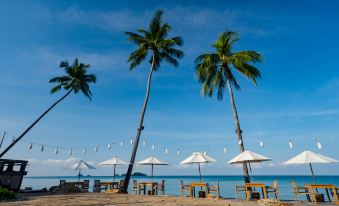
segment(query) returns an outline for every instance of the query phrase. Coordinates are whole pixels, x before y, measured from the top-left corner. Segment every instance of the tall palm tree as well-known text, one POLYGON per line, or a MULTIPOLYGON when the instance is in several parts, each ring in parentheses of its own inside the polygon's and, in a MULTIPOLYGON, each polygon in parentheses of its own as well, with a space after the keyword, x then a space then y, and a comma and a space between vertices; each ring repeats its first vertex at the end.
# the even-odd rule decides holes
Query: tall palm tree
MULTIPOLYGON (((258 78, 261 78, 260 72, 253 64, 257 63, 262 61, 262 56, 258 53, 254 51, 245 51, 233 52, 232 50, 233 44, 239 40, 237 32, 227 31, 219 36, 212 46, 216 51, 213 53, 206 53, 202 54, 195 59, 196 69, 196 74, 199 80, 202 84, 202 94, 211 97, 213 94, 214 89, 217 89, 217 99, 222 100, 224 91, 227 84, 230 95, 230 98, 233 111, 240 150, 242 153, 244 150, 244 144, 238 116, 233 94, 232 87, 240 91, 240 87, 233 73, 235 71, 241 74, 251 81, 256 85, 258 78)), ((245 182, 250 182, 247 165, 243 163, 243 170, 245 182)))
POLYGON ((155 72, 159 70, 161 62, 164 60, 171 65, 178 67, 178 61, 176 60, 183 57, 183 52, 175 48, 175 46, 182 46, 183 40, 179 37, 167 38, 168 34, 171 30, 170 25, 162 22, 162 16, 163 12, 159 10, 155 12, 154 16, 151 21, 148 29, 138 29, 137 33, 131 32, 124 32, 127 36, 129 41, 133 43, 138 47, 135 51, 130 54, 128 58, 128 62, 130 62, 130 70, 132 70, 147 58, 149 58, 149 63, 151 64, 151 68, 148 76, 148 80, 145 99, 141 113, 139 124, 137 128, 136 135, 131 156, 130 162, 125 179, 124 185, 123 192, 127 192, 128 186, 132 172, 141 133, 144 128, 143 123, 150 92, 151 82, 153 72, 155 72))
POLYGON ((87 97, 91 100, 92 93, 91 93, 89 85, 91 83, 96 83, 96 76, 92 74, 87 74, 87 71, 91 66, 88 64, 79 63, 78 59, 75 59, 73 65, 69 65, 68 61, 62 61, 59 66, 60 68, 65 70, 66 74, 65 76, 57 77, 53 78, 48 82, 53 83, 57 83, 57 85, 51 89, 51 93, 55 93, 63 88, 68 92, 53 104, 40 116, 17 138, 0 154, 0 158, 5 154, 18 142, 24 137, 26 133, 27 133, 52 109, 60 102, 73 92, 76 94, 80 91, 87 97))

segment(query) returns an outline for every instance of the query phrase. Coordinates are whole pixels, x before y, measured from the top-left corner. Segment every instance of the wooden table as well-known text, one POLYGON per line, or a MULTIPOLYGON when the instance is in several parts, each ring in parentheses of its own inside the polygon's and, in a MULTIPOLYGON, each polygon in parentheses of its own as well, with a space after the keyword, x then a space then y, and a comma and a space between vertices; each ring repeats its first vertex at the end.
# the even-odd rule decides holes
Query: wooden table
POLYGON ((104 190, 118 188, 118 184, 120 183, 116 182, 100 182, 100 187, 101 189, 106 189, 104 190), (101 188, 102 187, 103 185, 103 188, 101 188))
POLYGON ((330 195, 328 190, 330 189, 332 191, 333 195, 333 200, 332 200, 335 204, 339 204, 339 202, 335 186, 332 184, 308 184, 304 186, 310 188, 311 191, 310 191, 313 198, 315 204, 317 204, 318 203, 316 199, 316 193, 313 191, 316 189, 324 189, 326 190, 327 198, 328 196, 328 201, 331 202, 331 200, 330 195))
POLYGON ((194 182, 189 184, 190 190, 190 197, 195 197, 195 187, 204 187, 205 191, 205 197, 207 197, 208 193, 208 183, 200 182, 194 182))
POLYGON ((148 185, 151 189, 151 194, 154 195, 156 190, 156 186, 158 185, 158 182, 138 182, 138 192, 140 195, 141 189, 141 188, 145 188, 143 189, 144 191, 144 196, 146 193, 146 189, 148 185))
POLYGON ((245 183, 246 196, 247 200, 247 201, 251 199, 251 190, 247 189, 249 188, 253 188, 251 187, 255 188, 256 187, 261 188, 262 192, 263 199, 267 199, 266 185, 263 183, 245 183))
POLYGON ((75 187, 82 188, 84 183, 85 182, 65 182, 64 186, 65 185, 67 187, 75 187))

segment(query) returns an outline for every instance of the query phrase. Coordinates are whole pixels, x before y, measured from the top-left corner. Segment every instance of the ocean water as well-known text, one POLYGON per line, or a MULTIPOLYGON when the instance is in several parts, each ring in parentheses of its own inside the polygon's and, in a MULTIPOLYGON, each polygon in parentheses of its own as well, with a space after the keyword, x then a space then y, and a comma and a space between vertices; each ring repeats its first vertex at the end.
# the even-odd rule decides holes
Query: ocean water
MULTIPOLYGON (((290 200, 294 199, 293 191, 290 182, 294 181, 301 186, 308 183, 312 183, 313 181, 311 176, 254 176, 252 182, 260 182, 273 186, 273 181, 278 179, 278 185, 280 193, 280 198, 284 200, 290 200)), ((235 198, 234 189, 234 185, 239 185, 243 184, 243 176, 203 176, 203 182, 207 182, 211 185, 215 185, 219 180, 221 196, 227 198, 235 198)), ((46 176, 42 177, 25 177, 22 184, 22 188, 28 187, 32 187, 34 189, 48 188, 54 185, 58 185, 60 179, 64 179, 67 181, 77 181, 77 177, 73 176, 53 176, 49 177, 46 176)), ((165 180, 165 194, 170 195, 180 195, 180 180, 184 180, 185 185, 191 182, 199 182, 199 176, 154 176, 153 180, 160 182, 161 180, 165 180)), ((333 184, 339 187, 339 176, 317 176, 316 179, 317 183, 328 184, 333 184)), ((92 176, 88 177, 82 177, 82 180, 86 179, 90 180, 90 190, 91 192, 95 179, 99 179, 102 181, 112 181, 113 177, 111 176, 92 176)), ((150 177, 132 177, 131 181, 132 180, 145 181, 150 181, 150 177)), ((116 182, 124 178, 122 177, 116 177, 116 182)), ((245 194, 240 194, 237 196, 243 198, 245 194)), ((131 193, 131 188, 129 188, 129 193, 131 193)))

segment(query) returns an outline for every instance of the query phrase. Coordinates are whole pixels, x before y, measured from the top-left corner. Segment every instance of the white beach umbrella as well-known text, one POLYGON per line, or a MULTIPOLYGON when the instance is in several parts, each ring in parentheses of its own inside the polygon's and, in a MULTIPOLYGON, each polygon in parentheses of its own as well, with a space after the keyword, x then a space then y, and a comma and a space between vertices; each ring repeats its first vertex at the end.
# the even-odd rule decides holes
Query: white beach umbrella
POLYGON ((314 174, 313 172, 312 163, 337 163, 338 161, 338 160, 322 155, 315 153, 311 151, 305 151, 300 154, 296 156, 285 162, 283 163, 286 164, 309 164, 311 170, 312 176, 314 183, 316 183, 314 174))
POLYGON ((81 170, 97 169, 95 167, 86 162, 82 160, 78 161, 80 162, 77 162, 70 166, 70 168, 74 170, 78 170, 79 171, 78 178, 78 183, 80 179, 81 170))
POLYGON ((128 164, 128 163, 120 159, 116 156, 114 156, 114 157, 110 159, 103 162, 99 163, 99 165, 113 165, 114 170, 113 168, 114 173, 113 182, 115 182, 116 170, 116 165, 124 165, 128 164))
POLYGON ((270 161, 270 159, 269 158, 259 154, 253 152, 248 150, 245 150, 245 151, 241 153, 229 161, 227 162, 230 164, 240 164, 247 163, 249 166, 250 172, 253 180, 252 170, 250 164, 251 163, 257 163, 265 161, 270 161))
POLYGON ((193 152, 193 154, 181 162, 179 163, 182 164, 193 164, 197 163, 199 167, 199 172, 200 182, 202 181, 201 174, 200 164, 202 163, 206 163, 215 162, 216 160, 209 156, 208 156, 206 152, 203 153, 199 152, 193 152))
POLYGON ((154 165, 167 165, 169 164, 160 160, 154 155, 152 155, 152 156, 148 158, 138 162, 137 164, 142 165, 151 165, 151 181, 153 181, 153 169, 154 165))
POLYGON ((246 150, 235 157, 229 161, 228 162, 229 164, 233 164, 250 163, 255 163, 264 161, 268 161, 270 160, 269 158, 259 154, 253 152, 248 150, 246 150))

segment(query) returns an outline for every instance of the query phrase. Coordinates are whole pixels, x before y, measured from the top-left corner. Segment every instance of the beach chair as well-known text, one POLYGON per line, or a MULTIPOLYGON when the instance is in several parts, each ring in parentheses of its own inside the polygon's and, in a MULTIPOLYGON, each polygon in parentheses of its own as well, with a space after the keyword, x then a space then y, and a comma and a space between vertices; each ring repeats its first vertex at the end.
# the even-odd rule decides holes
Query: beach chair
POLYGON ((65 186, 66 180, 60 180, 59 187, 64 188, 65 186))
POLYGON ((214 195, 218 198, 220 197, 220 193, 219 180, 217 181, 217 185, 210 185, 208 188, 208 193, 210 196, 210 194, 214 195))
POLYGON ((180 190, 183 195, 185 195, 186 190, 188 192, 190 192, 190 185, 185 185, 183 180, 181 180, 180 183, 180 190))
POLYGON ((141 191, 144 191, 145 194, 146 191, 145 190, 146 188, 138 184, 137 180, 133 180, 133 192, 137 193, 135 194, 140 194, 141 191))
POLYGON ((245 193, 245 197, 247 197, 246 188, 244 185, 238 185, 234 184, 234 190, 236 201, 238 198, 238 193, 243 192, 245 193))
POLYGON ((160 194, 164 195, 165 193, 165 180, 162 180, 160 184, 158 184, 156 188, 156 191, 157 195, 159 190, 160 192, 160 194))
POLYGON ((89 181, 91 180, 84 180, 83 184, 82 185, 81 192, 88 192, 89 186, 89 181))
POLYGON ((94 180, 93 192, 101 192, 100 180, 94 180))
POLYGON ((274 193, 276 199, 280 199, 278 198, 279 196, 278 184, 277 180, 274 180, 273 185, 274 186, 266 186, 266 191, 268 196, 269 194, 270 193, 274 193))
POLYGON ((300 205, 300 195, 306 195, 307 200, 310 202, 311 202, 310 195, 311 194, 308 189, 307 187, 303 187, 297 186, 296 182, 294 181, 292 181, 291 184, 293 189, 295 200, 299 202, 300 205), (298 200, 296 199, 297 197, 298 199, 298 200))

